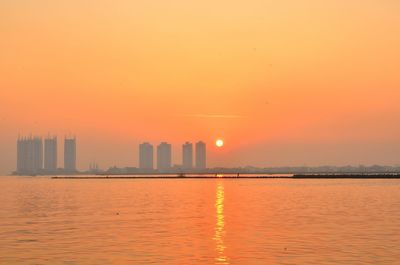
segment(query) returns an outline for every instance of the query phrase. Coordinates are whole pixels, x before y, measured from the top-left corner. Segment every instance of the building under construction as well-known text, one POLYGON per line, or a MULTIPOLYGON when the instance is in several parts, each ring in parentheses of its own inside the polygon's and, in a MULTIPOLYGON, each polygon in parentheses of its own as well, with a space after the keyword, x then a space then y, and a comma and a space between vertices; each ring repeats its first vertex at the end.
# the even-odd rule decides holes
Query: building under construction
POLYGON ((20 174, 36 174, 43 170, 43 141, 41 137, 28 136, 30 137, 19 137, 17 141, 17 172, 20 174))
POLYGON ((64 139, 64 169, 57 168, 58 161, 57 136, 49 136, 43 140, 42 137, 32 136, 27 137, 18 137, 17 142, 17 166, 16 173, 20 175, 52 174, 61 173, 68 173, 72 174, 77 172, 76 165, 76 141, 75 137, 67 138, 64 139))

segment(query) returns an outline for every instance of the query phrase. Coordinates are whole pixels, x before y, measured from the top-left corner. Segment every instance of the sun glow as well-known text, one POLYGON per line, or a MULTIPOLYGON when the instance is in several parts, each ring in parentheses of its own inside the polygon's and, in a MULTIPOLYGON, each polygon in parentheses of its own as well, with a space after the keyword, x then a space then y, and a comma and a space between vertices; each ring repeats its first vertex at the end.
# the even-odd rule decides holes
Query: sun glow
POLYGON ((219 139, 218 139, 215 144, 216 144, 217 147, 222 147, 224 144, 223 140, 219 139))

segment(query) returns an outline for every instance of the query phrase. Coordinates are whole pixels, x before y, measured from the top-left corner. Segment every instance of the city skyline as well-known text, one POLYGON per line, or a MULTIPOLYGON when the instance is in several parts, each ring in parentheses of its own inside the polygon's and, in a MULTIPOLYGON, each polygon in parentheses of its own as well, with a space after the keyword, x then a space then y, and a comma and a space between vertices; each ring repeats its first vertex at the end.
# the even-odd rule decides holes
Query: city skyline
MULTIPOLYGON (((49 135, 44 138, 39 136, 19 136, 17 139, 16 149, 17 153, 15 173, 20 174, 38 174, 77 173, 86 171, 86 168, 78 168, 76 140, 75 136, 71 137, 65 136, 64 139, 63 159, 64 163, 62 168, 58 167, 58 137, 49 135)), ((193 144, 187 141, 182 144, 181 160, 174 162, 171 156, 174 154, 172 145, 166 141, 162 141, 157 146, 155 154, 153 144, 148 142, 144 142, 138 145, 138 160, 137 165, 133 164, 133 168, 137 168, 142 172, 167 172, 178 169, 190 171, 194 169, 199 170, 206 170, 206 144, 202 141, 196 142, 195 149, 193 149, 193 144)), ((97 162, 89 162, 89 171, 97 171, 101 170, 97 162)), ((114 165, 105 166, 110 168, 114 165)))
POLYGON ((138 169, 144 172, 148 171, 149 172, 156 170, 159 172, 166 172, 179 169, 182 170, 190 171, 194 169, 201 170, 206 169, 206 146, 204 142, 200 141, 196 143, 196 149, 193 149, 193 143, 186 141, 182 146, 181 160, 176 163, 172 160, 172 156, 174 152, 173 146, 167 142, 163 141, 158 144, 156 150, 156 154, 154 154, 154 146, 148 142, 144 142, 139 145, 139 158, 138 169), (155 167, 154 161, 156 161, 156 165, 155 167), (153 157, 156 156, 156 159, 153 157))
MULTIPOLYGON (((57 147, 58 145, 57 136, 49 136, 44 137, 30 135, 17 137, 17 149, 16 169, 13 173, 25 175, 35 174, 60 174, 71 173, 75 174, 92 173, 102 173, 109 172, 110 174, 119 173, 135 174, 136 173, 154 173, 209 172, 250 173, 254 172, 275 173, 285 173, 298 172, 303 173, 312 172, 316 173, 321 172, 353 172, 357 173, 368 172, 400 172, 400 166, 380 165, 349 165, 337 166, 331 165, 309 166, 304 165, 300 166, 276 166, 256 167, 249 165, 242 167, 206 167, 206 143, 199 141, 195 142, 195 150, 193 147, 193 143, 186 141, 181 146, 182 153, 174 152, 174 147, 167 142, 159 142, 159 146, 167 147, 166 152, 155 153, 153 144, 149 142, 143 142, 138 145, 139 160, 135 163, 124 165, 119 164, 105 165, 101 168, 97 162, 91 161, 88 167, 75 168, 77 162, 76 145, 76 137, 64 137, 64 161, 64 167, 57 167, 57 147), (158 156, 163 156, 167 154, 167 167, 158 168, 158 156), (171 158, 173 154, 182 156, 174 162, 171 158), (69 170, 65 168, 65 164, 69 164, 69 170), (67 162, 72 159, 73 161, 67 162)), ((214 144, 218 145, 218 141, 214 144)))
MULTIPOLYGON (((18 151, 22 142, 29 140, 33 141, 32 146, 36 146, 33 152, 39 153, 39 159, 35 158, 29 163, 37 164, 34 170, 31 169, 24 173, 38 173, 38 168, 43 173, 47 174, 52 172, 57 173, 64 172, 65 168, 65 163, 70 164, 65 172, 81 172, 102 171, 113 167, 130 168, 136 168, 142 172, 154 172, 159 170, 157 162, 158 153, 151 142, 142 142, 137 145, 138 158, 135 164, 134 158, 124 163, 104 163, 99 166, 96 156, 87 164, 77 160, 76 140, 75 136, 65 136, 63 153, 61 162, 60 159, 57 136, 55 135, 43 137, 30 134, 29 136, 18 136, 16 149, 17 153, 17 157, 15 161, 15 167, 9 172, 18 172, 21 163, 21 159, 18 151), (143 164, 141 167, 141 148, 145 146, 143 164), (57 172, 53 171, 56 166, 57 172), (46 151, 46 144, 49 150, 46 151), (58 167, 59 164, 64 167, 58 167), (67 144, 67 149, 64 148, 67 144), (73 161, 69 163, 68 160, 73 161)), ((371 168, 381 168, 379 171, 392 168, 396 171, 400 164, 380 164, 376 163, 368 164, 349 164, 337 165, 331 164, 309 165, 295 165, 297 164, 256 166, 248 164, 230 167, 215 165, 208 167, 204 165, 208 163, 201 162, 203 166, 197 166, 198 162, 197 148, 193 148, 193 143, 186 141, 180 144, 181 152, 179 152, 179 144, 176 145, 161 141, 158 145, 167 145, 170 150, 167 150, 168 158, 167 166, 161 167, 159 172, 167 172, 170 170, 188 170, 192 169, 197 170, 208 169, 219 169, 224 170, 245 168, 259 170, 266 169, 267 171, 277 169, 277 172, 285 172, 285 168, 289 170, 293 169, 301 172, 307 168, 318 170, 318 168, 330 168, 333 173, 335 168, 342 169, 348 168, 357 171, 356 168, 371 168), (192 151, 186 154, 186 159, 192 162, 192 166, 185 166, 185 147, 192 151), (174 145, 176 150, 174 151, 174 145)), ((205 145, 204 141, 195 141, 196 146, 198 144, 205 145)), ((204 151, 203 156, 202 161, 207 161, 206 156, 204 151)), ((134 145, 130 150, 135 150, 134 145)), ((134 151, 129 155, 134 155, 134 151)))
POLYGON ((22 175, 26 174, 30 175, 43 174, 72 173, 78 172, 76 165, 76 137, 64 137, 64 157, 63 155, 64 162, 62 168, 58 167, 58 140, 57 136, 46 136, 43 142, 43 137, 30 135, 28 136, 18 136, 16 144, 16 166, 14 172, 22 175))
MULTIPOLYGON (((137 146, 144 140, 154 143, 166 139, 175 146, 201 139, 208 144, 207 162, 210 167, 262 166, 375 164, 398 165, 400 149, 400 106, 397 101, 400 96, 400 28, 400 2, 386 0, 363 3, 354 0, 298 1, 283 0, 278 2, 254 0, 234 3, 223 0, 217 3, 208 0, 194 3, 173 0, 166 2, 123 1, 116 3, 100 0, 94 5, 77 1, 0 1, 1 42, 0 57, 1 86, 0 109, 0 144, 1 148, 0 173, 7 174, 15 169, 15 139, 17 135, 46 135, 50 132, 59 136, 73 133, 80 136, 78 168, 83 168, 96 159, 100 165, 129 165, 138 160, 137 146), (222 149, 212 145, 218 137, 224 139, 226 144, 222 149)), ((171 160, 180 161, 179 151, 171 160)))

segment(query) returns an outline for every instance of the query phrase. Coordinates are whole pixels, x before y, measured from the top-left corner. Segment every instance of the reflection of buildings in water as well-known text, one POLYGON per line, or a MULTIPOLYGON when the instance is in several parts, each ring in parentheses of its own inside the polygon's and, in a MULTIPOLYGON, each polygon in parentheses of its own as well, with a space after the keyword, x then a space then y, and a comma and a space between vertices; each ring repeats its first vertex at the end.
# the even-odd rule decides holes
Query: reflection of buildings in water
POLYGON ((216 212, 216 219, 215 234, 213 239, 216 241, 216 250, 218 255, 216 258, 216 263, 219 264, 229 264, 228 258, 227 257, 224 252, 226 248, 225 244, 224 243, 225 232, 224 209, 224 188, 222 184, 223 183, 218 183, 216 193, 216 200, 215 204, 216 212))

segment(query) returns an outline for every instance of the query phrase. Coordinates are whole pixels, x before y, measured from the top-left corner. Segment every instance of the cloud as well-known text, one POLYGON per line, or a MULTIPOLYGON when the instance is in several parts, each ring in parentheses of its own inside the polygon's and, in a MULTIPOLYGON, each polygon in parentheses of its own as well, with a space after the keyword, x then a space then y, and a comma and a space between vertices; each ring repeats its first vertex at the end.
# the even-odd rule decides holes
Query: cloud
POLYGON ((201 118, 208 118, 225 119, 239 119, 248 117, 243 115, 227 114, 190 114, 188 115, 184 115, 184 117, 201 118))

